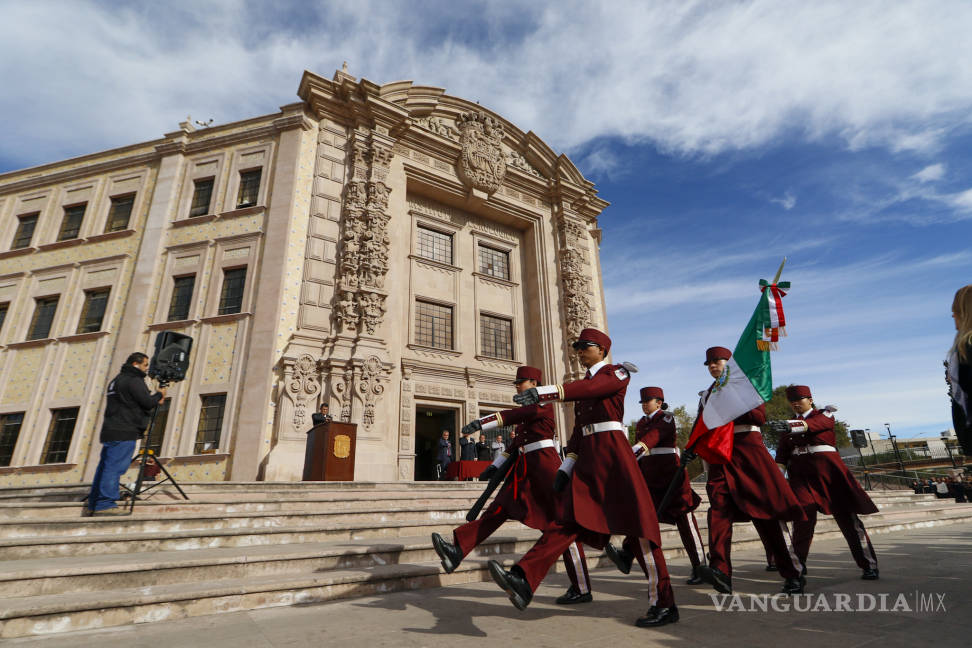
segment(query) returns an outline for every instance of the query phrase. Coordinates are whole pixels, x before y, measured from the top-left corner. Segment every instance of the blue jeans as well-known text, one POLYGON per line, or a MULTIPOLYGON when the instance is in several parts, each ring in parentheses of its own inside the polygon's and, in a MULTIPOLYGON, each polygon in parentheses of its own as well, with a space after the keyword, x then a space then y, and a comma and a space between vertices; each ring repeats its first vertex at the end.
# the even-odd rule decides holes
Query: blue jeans
POLYGON ((93 511, 99 511, 117 507, 116 501, 119 497, 119 482, 122 475, 130 466, 135 449, 136 440, 126 440, 124 441, 115 441, 103 442, 99 463, 93 479, 92 486, 87 502, 88 508, 93 511))

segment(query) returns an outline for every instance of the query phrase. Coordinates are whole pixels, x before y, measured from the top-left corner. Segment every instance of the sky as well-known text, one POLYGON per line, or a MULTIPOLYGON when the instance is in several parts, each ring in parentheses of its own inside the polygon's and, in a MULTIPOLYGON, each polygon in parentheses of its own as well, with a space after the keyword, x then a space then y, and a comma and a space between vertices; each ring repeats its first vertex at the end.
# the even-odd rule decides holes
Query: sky
POLYGON ((734 346, 758 299, 758 279, 771 279, 783 256, 792 289, 784 300, 789 333, 773 356, 774 384, 809 384, 819 405, 833 404, 850 427, 884 431, 886 422, 898 437, 938 435, 951 426, 942 361, 955 333, 949 308, 956 289, 972 281, 972 62, 964 43, 972 31, 972 3, 955 1, 676 1, 530 2, 226 1, 110 2, 0 1, 0 173, 159 137, 186 117, 223 123, 269 113, 292 101, 305 68, 328 78, 347 60, 349 73, 380 84, 405 79, 483 104, 568 155, 611 205, 601 216, 601 258, 614 358, 639 365, 626 401, 626 419, 638 418, 637 387, 661 385, 671 406, 694 406, 709 377, 701 362, 708 345, 734 346))

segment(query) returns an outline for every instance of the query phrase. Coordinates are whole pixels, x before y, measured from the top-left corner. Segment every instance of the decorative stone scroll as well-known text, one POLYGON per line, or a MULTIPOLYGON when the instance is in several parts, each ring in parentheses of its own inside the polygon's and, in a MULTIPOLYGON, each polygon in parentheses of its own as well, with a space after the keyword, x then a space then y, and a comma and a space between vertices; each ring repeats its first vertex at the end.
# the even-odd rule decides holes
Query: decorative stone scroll
MULTIPOLYGON (((591 299, 591 291, 592 280, 585 253, 581 251, 587 247, 584 238, 588 235, 583 223, 566 215, 561 214, 558 220, 560 274, 564 307, 565 325, 568 343, 575 341, 583 328, 598 325, 596 318, 596 311, 591 299)), ((575 373, 581 371, 577 357, 570 353, 570 370, 575 373)))
POLYGON ((457 124, 460 134, 461 153, 459 158, 458 173, 461 180, 469 187, 492 195, 502 185, 506 172, 506 160, 501 146, 504 135, 504 128, 500 122, 481 111, 460 114, 457 124))
POLYGON ((359 394, 364 404, 362 422, 365 428, 371 428, 375 421, 375 405, 384 392, 387 379, 387 373, 380 360, 377 356, 370 356, 364 363, 361 369, 360 376, 356 386, 359 394))
POLYGON ((349 368, 340 373, 332 373, 331 383, 332 392, 338 397, 340 404, 340 409, 339 420, 345 422, 351 422, 352 408, 353 373, 349 368))
POLYGON ((293 364, 285 363, 285 392, 293 407, 291 421, 294 430, 301 430, 307 427, 307 403, 315 401, 321 390, 321 383, 316 361, 310 354, 301 354, 293 364))

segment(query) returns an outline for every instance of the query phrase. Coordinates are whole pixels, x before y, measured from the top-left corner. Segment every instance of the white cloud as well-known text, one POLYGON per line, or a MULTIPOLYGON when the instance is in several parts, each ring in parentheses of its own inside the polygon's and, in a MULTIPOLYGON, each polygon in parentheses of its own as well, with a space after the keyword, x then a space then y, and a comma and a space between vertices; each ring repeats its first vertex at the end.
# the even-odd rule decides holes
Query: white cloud
POLYGON ((943 163, 937 163, 925 167, 920 171, 911 176, 914 179, 922 183, 933 182, 940 180, 944 177, 946 168, 943 163))
POLYGON ((786 191, 781 198, 771 198, 769 202, 780 205, 787 211, 788 211, 795 207, 797 200, 795 196, 790 191, 786 191))
POLYGON ((3 131, 0 149, 18 161, 38 162, 158 137, 189 113, 219 123, 270 112, 293 99, 300 73, 306 68, 327 76, 346 59, 352 73, 380 83, 410 78, 483 103, 568 152, 601 135, 653 141, 664 150, 687 154, 707 154, 762 146, 784 136, 843 137, 850 146, 885 146, 892 150, 931 151, 955 125, 964 123, 972 105, 972 67, 954 64, 965 59, 965 43, 972 26, 972 5, 957 0, 847 3, 768 0, 735 3, 614 1, 609 6, 570 0, 539 6, 533 2, 475 3, 462 13, 433 5, 422 12, 409 3, 346 1, 286 5, 272 12, 259 3, 165 3, 164 7, 75 2, 4 3, 0 32, 1 116, 19 127, 3 131), (284 20, 289 31, 271 29, 284 20))

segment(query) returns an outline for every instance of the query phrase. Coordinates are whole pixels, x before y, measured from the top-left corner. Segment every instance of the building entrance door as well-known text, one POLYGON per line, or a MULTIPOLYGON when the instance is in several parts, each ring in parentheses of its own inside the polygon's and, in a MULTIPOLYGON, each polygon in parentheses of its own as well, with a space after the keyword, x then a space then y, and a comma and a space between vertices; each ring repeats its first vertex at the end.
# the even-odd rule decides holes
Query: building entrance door
POLYGON ((438 450, 438 440, 442 437, 442 430, 447 430, 451 433, 449 440, 453 450, 452 457, 454 461, 458 457, 456 435, 458 410, 449 408, 437 408, 419 405, 416 409, 415 442, 415 481, 436 480, 436 462, 438 450))

